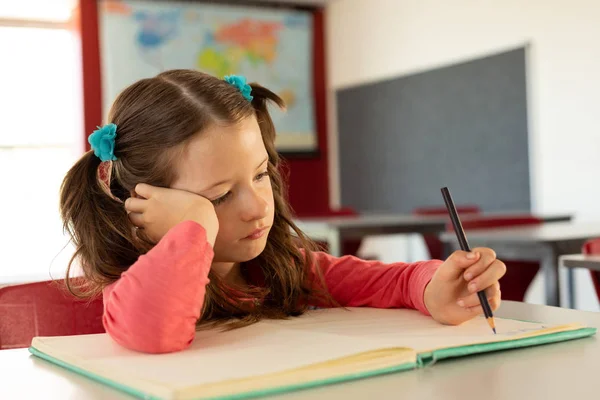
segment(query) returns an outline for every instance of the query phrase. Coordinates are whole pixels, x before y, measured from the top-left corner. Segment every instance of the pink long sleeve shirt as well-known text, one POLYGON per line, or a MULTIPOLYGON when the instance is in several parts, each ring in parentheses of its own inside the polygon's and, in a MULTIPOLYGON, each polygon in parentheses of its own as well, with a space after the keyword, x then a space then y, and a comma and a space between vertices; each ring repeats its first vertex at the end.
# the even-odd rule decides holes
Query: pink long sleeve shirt
MULTIPOLYGON (((182 350, 188 347, 195 337, 196 323, 200 317, 213 256, 212 246, 207 242, 206 232, 202 226, 192 221, 185 221, 172 228, 153 249, 138 259, 118 280, 104 289, 104 326, 109 335, 122 346, 145 353, 164 353, 182 350)), ((386 264, 376 261, 367 261, 349 256, 337 258, 322 252, 316 252, 314 265, 321 270, 329 293, 341 306, 354 307, 363 306, 381 308, 414 308, 428 315, 424 302, 424 290, 441 261, 436 260, 423 262, 386 264)), ((317 275, 311 274, 315 280, 317 275)))

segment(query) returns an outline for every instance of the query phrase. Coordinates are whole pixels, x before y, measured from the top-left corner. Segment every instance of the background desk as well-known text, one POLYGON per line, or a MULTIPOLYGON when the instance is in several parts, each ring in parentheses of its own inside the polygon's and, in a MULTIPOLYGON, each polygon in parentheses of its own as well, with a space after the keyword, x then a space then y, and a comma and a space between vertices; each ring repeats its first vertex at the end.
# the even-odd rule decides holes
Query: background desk
POLYGON ((421 216, 401 214, 368 214, 367 215, 340 217, 330 217, 299 219, 294 221, 307 236, 316 241, 326 242, 329 246, 328 253, 335 256, 342 256, 342 239, 359 239, 369 235, 375 235, 409 233, 438 233, 444 231, 448 218, 433 216, 421 216))
POLYGON ((568 268, 583 268, 595 271, 600 271, 600 255, 571 254, 570 255, 560 256, 560 264, 568 268))
MULTIPOLYGON (((345 399, 423 399, 506 400, 522 399, 535 400, 559 400, 585 398, 597 398, 599 389, 597 383, 600 360, 600 343, 596 336, 579 340, 531 348, 493 353, 440 362, 431 368, 409 371, 291 393, 283 396, 272 396, 267 399, 297 400, 304 399, 316 400, 345 399)), ((133 398, 74 373, 29 355, 26 349, 0 351, 0 399, 91 400, 120 400, 133 398)), ((600 329, 600 314, 505 301, 495 315, 525 320, 542 320, 552 323, 581 322, 600 329)))
MULTIPOLYGON (((327 242, 329 246, 329 253, 335 256, 341 256, 341 244, 343 239, 359 239, 369 235, 413 233, 421 234, 432 233, 438 234, 445 231, 450 219, 446 216, 421 216, 408 214, 380 213, 374 213, 355 216, 306 218, 293 220, 300 229, 313 240, 327 242)), ((570 221, 572 217, 570 214, 547 214, 535 216, 546 222, 570 221)), ((522 214, 517 212, 507 213, 482 213, 473 217, 513 217, 522 214)), ((461 219, 467 219, 470 215, 464 215, 461 219)))
MULTIPOLYGON (((589 224, 565 222, 557 222, 533 226, 528 226, 508 228, 479 229, 465 232, 471 248, 478 247, 492 247, 500 258, 520 260, 535 260, 540 261, 544 275, 546 294, 546 305, 560 305, 560 283, 558 274, 559 256, 580 252, 583 244, 589 239, 600 237, 600 223, 589 224)), ((446 232, 441 235, 442 241, 450 246, 450 250, 459 247, 454 233, 446 232)), ((570 273, 568 279, 569 290, 568 303, 572 308, 574 301, 572 282, 574 282, 570 273)))

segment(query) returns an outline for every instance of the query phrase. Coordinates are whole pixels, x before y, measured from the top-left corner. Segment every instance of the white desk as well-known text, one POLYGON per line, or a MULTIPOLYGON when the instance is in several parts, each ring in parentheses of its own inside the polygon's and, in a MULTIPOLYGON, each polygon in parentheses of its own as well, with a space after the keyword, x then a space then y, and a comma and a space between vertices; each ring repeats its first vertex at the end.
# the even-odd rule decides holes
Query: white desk
POLYGON ((337 217, 330 217, 299 219, 294 221, 301 230, 313 240, 327 242, 329 246, 329 253, 335 256, 342 255, 341 244, 343 239, 353 239, 362 238, 369 235, 374 235, 408 233, 438 233, 444 231, 448 219, 444 217, 432 216, 422 216, 399 214, 366 214, 368 215, 337 217))
MULTIPOLYGON (((531 260, 540 261, 545 280, 546 298, 546 305, 560 305, 560 282, 558 273, 559 257, 568 254, 580 252, 583 244, 589 239, 600 237, 600 223, 555 222, 535 226, 466 230, 466 236, 471 248, 478 247, 488 247, 495 250, 499 258, 522 260, 531 260)), ((458 245, 455 233, 445 232, 440 236, 442 241, 451 246, 451 249, 457 249, 458 245)), ((569 304, 572 308, 574 300, 572 284, 573 280, 570 274, 568 278, 569 292, 569 304)))
MULTIPOLYGON (((600 343, 597 336, 573 341, 517 350, 506 351, 444 361, 425 369, 404 372, 295 392, 285 395, 268 397, 268 399, 297 400, 304 399, 317 400, 342 399, 346 400, 363 399, 421 399, 510 400, 519 399, 540 400, 591 399, 599 396, 597 381, 600 368, 600 343)), ((128 396, 74 373, 29 355, 26 349, 0 351, 0 399, 91 400, 109 399, 114 400, 133 399, 128 396)), ((553 323, 581 322, 600 329, 600 314, 519 303, 504 302, 496 315, 502 317, 553 323)))
POLYGON ((583 268, 588 269, 594 271, 600 271, 600 255, 573 254, 568 255, 560 256, 560 265, 561 265, 567 268, 583 268))
MULTIPOLYGON (((445 231, 449 220, 448 216, 421 216, 408 214, 382 213, 374 213, 355 216, 307 218, 293 220, 305 234, 314 240, 327 242, 329 246, 329 253, 335 256, 341 256, 341 243, 343 239, 356 239, 371 235, 414 233, 422 234, 431 233, 437 234, 445 231)), ((547 214, 535 216, 547 222, 569 221, 573 217, 569 214, 547 214)), ((499 217, 520 215, 520 212, 494 212, 478 214, 475 217, 499 217)), ((463 215, 462 219, 468 219, 470 215, 463 215)))

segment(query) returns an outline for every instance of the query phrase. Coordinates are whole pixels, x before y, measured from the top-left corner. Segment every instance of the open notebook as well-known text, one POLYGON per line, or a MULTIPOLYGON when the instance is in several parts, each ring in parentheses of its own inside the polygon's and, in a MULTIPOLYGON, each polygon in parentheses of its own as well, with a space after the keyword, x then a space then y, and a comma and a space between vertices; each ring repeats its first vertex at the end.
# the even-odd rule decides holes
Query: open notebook
POLYGON ((574 324, 556 326, 496 318, 498 334, 494 336, 483 317, 458 326, 443 326, 414 310, 391 310, 362 308, 316 310, 290 320, 268 320, 243 328, 231 331, 211 330, 198 332, 194 344, 187 350, 177 353, 157 355, 142 354, 119 347, 107 334, 63 337, 34 337, 30 351, 37 356, 139 397, 151 399, 180 399, 219 398, 238 399, 276 393, 381 374, 424 367, 440 359, 562 341, 593 335, 597 330, 574 324))

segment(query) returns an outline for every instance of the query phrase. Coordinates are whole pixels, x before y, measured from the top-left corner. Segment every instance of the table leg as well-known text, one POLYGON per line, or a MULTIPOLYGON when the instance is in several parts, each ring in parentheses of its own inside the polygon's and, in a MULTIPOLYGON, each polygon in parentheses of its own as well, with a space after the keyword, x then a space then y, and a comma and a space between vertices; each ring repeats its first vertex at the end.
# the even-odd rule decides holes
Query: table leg
POLYGON ((580 252, 582 247, 587 239, 585 239, 558 241, 552 245, 553 250, 559 275, 559 284, 566 279, 566 285, 561 286, 565 290, 563 302, 568 308, 575 309, 576 307, 576 295, 575 270, 572 268, 564 268, 561 264, 559 257, 569 254, 574 254, 580 252))
POLYGON ((576 308, 575 290, 574 275, 574 269, 572 268, 567 268, 567 277, 568 299, 568 303, 569 301, 568 307, 572 309, 576 308))
POLYGON ((546 305, 553 306, 560 306, 560 288, 558 272, 558 260, 556 252, 552 247, 542 258, 541 263, 542 269, 544 273, 546 305))

